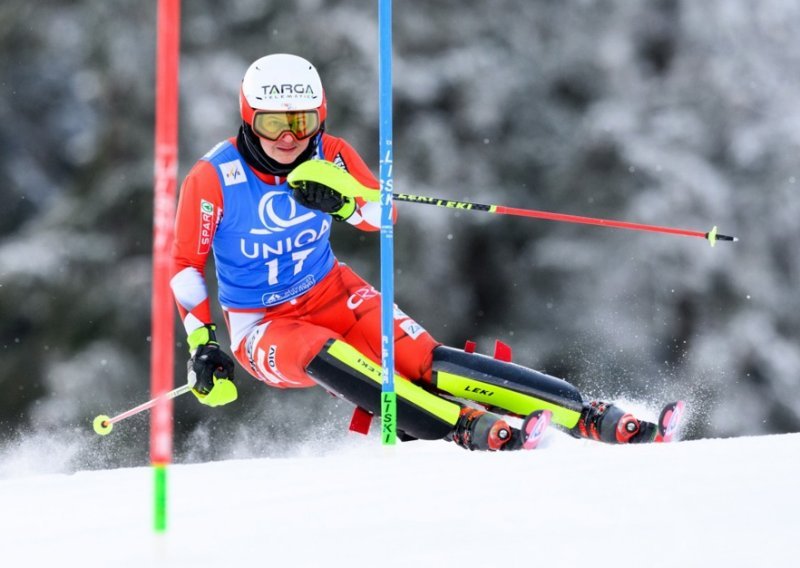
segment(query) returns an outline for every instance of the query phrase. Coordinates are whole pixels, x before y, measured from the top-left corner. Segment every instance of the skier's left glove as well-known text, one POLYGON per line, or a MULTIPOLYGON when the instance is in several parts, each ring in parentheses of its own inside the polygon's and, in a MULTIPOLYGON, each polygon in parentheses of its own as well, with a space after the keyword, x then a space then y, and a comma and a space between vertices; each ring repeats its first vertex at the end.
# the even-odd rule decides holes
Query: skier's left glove
POLYGON ((343 195, 337 191, 330 187, 313 181, 297 181, 292 186, 294 199, 299 203, 307 208, 319 210, 332 215, 336 220, 343 221, 350 217, 354 213, 356 208, 356 204, 354 199, 343 195))
POLYGON ((234 376, 234 361, 220 347, 216 340, 214 324, 208 324, 193 331, 188 337, 189 349, 193 354, 188 363, 188 379, 192 387, 192 392, 202 404, 214 407, 224 405, 236 400, 238 395, 236 386, 233 382, 234 376))

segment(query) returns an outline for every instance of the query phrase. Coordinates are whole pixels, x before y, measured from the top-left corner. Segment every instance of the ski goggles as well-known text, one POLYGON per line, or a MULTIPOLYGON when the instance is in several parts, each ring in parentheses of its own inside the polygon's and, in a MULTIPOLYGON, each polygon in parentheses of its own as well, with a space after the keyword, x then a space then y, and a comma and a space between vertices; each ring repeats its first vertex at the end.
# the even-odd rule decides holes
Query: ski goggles
POLYGON ((291 132, 297 140, 301 140, 311 137, 319 131, 320 125, 318 110, 305 110, 303 111, 257 111, 253 119, 253 131, 260 137, 275 141, 285 132, 291 132))

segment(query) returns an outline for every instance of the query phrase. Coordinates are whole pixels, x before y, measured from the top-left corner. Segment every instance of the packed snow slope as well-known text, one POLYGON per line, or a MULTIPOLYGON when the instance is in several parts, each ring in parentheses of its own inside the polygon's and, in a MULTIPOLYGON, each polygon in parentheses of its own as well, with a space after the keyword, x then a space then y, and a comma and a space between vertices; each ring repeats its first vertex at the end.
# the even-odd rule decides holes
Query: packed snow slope
POLYGON ((670 445, 604 446, 549 431, 542 447, 534 452, 487 454, 465 451, 445 442, 415 442, 384 449, 375 438, 356 437, 322 455, 299 455, 293 458, 244 460, 169 466, 169 529, 163 536, 152 533, 152 470, 148 467, 0 479, 0 557, 2 566, 175 567, 271 566, 492 567, 707 567, 798 566, 800 535, 800 434, 690 441, 670 445))

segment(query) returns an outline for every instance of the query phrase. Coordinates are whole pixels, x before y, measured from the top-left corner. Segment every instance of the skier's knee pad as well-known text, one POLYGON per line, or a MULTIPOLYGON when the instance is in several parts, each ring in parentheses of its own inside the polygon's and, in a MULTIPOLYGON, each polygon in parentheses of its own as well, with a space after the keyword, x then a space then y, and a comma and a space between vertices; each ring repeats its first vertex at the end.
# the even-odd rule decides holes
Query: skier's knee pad
POLYGON ((460 398, 471 400, 493 408, 499 408, 520 416, 526 416, 535 410, 546 409, 553 411, 553 421, 570 429, 576 424, 583 406, 582 396, 576 387, 561 379, 511 363, 445 346, 438 346, 433 353, 433 384, 439 389, 460 398))
MULTIPOLYGON (((307 374, 323 387, 375 415, 380 415, 380 407, 382 384, 381 367, 342 340, 330 340, 306 367, 307 374)), ((395 375, 395 390, 397 397, 397 423, 398 429, 415 438, 424 439, 441 439, 449 434, 459 419, 460 406, 429 392, 401 377, 395 375)))

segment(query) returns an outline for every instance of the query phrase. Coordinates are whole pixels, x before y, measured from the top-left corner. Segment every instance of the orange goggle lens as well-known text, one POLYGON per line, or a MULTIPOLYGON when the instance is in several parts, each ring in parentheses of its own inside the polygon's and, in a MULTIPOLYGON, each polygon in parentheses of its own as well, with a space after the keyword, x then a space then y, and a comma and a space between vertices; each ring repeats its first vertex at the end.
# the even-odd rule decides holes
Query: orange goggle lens
POLYGON ((312 136, 318 132, 320 125, 318 112, 314 110, 307 111, 267 112, 256 112, 253 121, 253 131, 259 136, 275 142, 284 132, 289 131, 299 140, 312 136))

